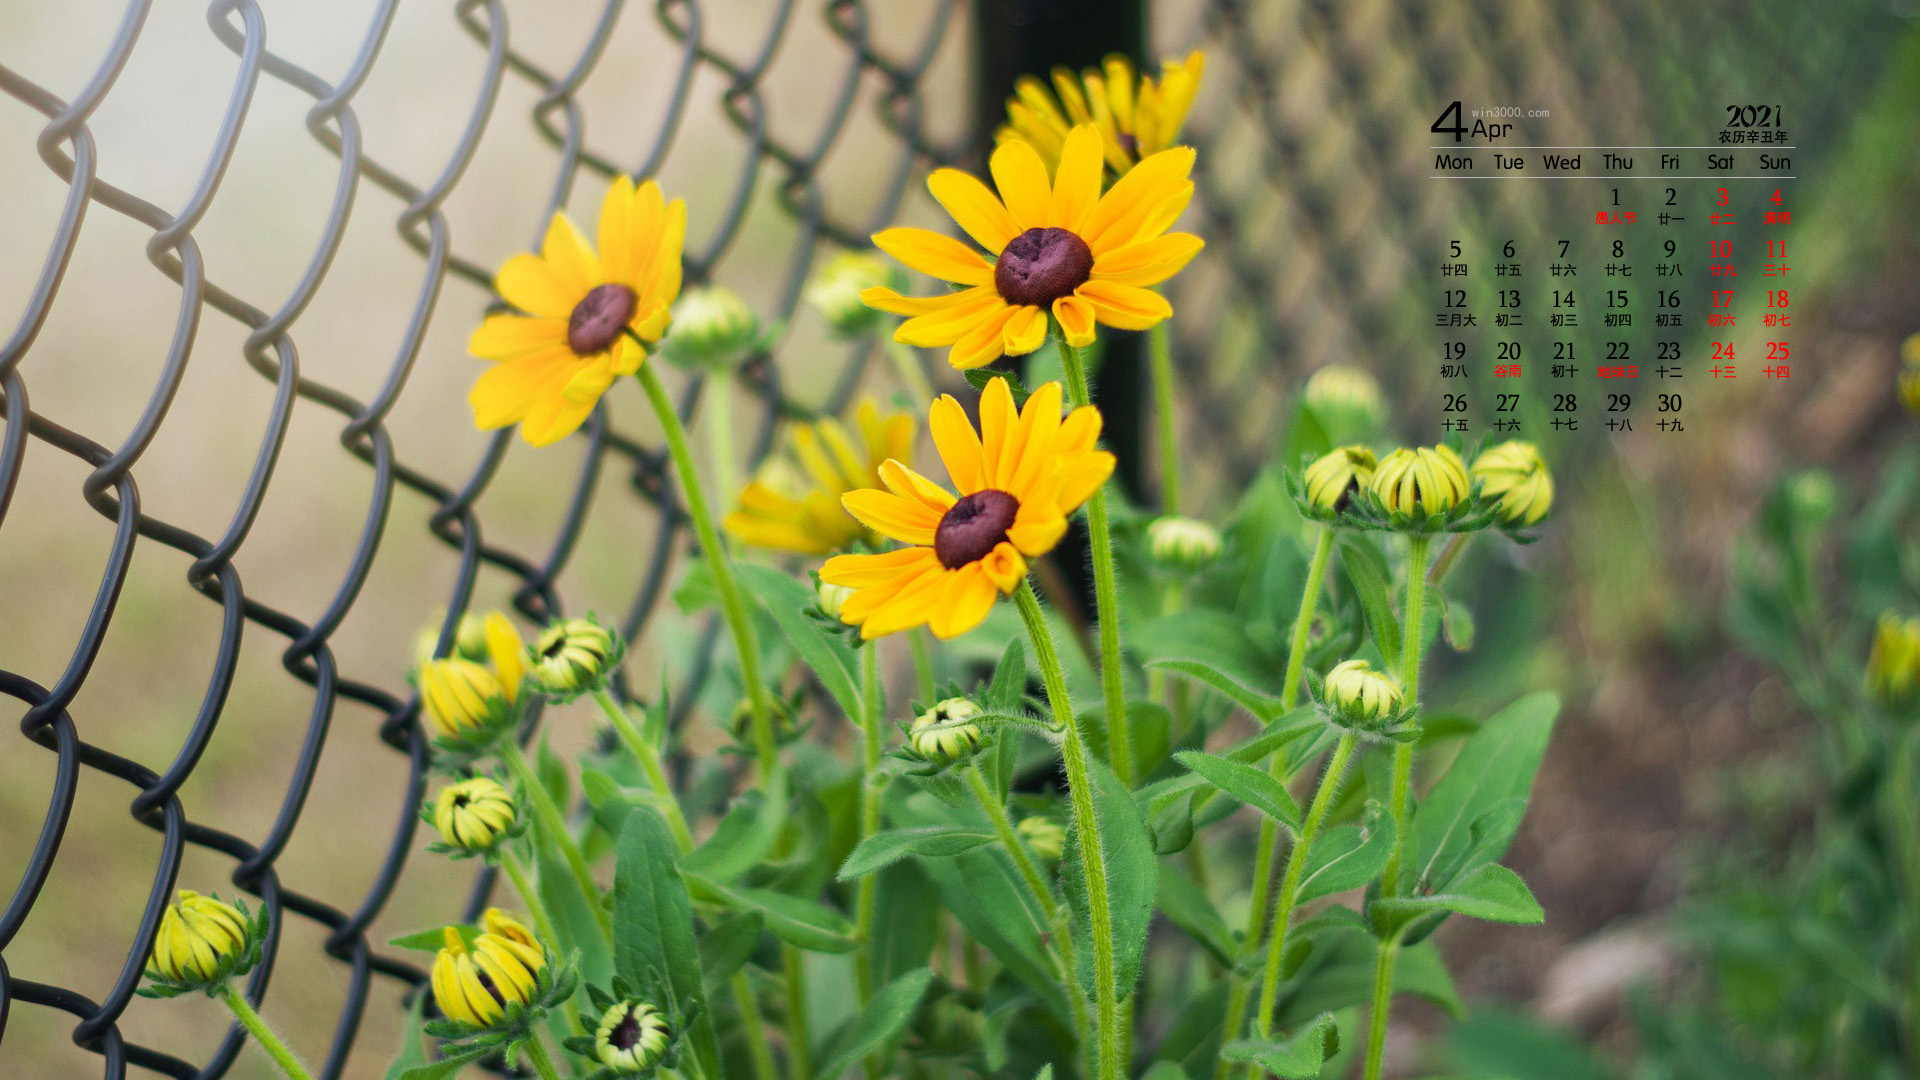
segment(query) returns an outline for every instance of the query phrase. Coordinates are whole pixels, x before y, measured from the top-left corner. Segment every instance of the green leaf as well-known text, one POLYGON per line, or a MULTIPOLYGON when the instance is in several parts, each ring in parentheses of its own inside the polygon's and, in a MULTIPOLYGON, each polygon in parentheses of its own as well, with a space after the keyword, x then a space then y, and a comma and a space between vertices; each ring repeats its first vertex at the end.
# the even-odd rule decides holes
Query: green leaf
POLYGON ((686 878, 703 896, 741 910, 757 911, 765 917, 767 928, 784 941, 804 950, 828 953, 846 953, 856 948, 853 924, 837 912, 815 901, 769 889, 740 887, 731 888, 689 872, 686 878))
POLYGON ((1263 770, 1231 759, 1197 751, 1184 751, 1175 755, 1181 764, 1236 800, 1254 807, 1296 833, 1299 828, 1299 808, 1283 785, 1263 770))
POLYGON ((564 761, 554 752, 543 734, 536 751, 536 772, 543 786, 552 798, 554 804, 564 810, 570 805, 570 794, 569 771, 564 761))
POLYGON ((1227 1060, 1255 1064, 1268 1072, 1285 1080, 1311 1080, 1318 1077, 1325 1061, 1337 1053, 1340 1045, 1336 1020, 1331 1012, 1322 1012, 1310 1023, 1282 1041, 1245 1039, 1228 1042, 1222 1049, 1221 1056, 1227 1060))
POLYGON ((1376 803, 1369 803, 1366 827, 1348 825, 1325 830, 1315 840, 1308 853, 1296 900, 1300 904, 1332 894, 1364 886, 1379 876, 1391 854, 1395 835, 1393 819, 1376 803))
MULTIPOLYGON (((1301 747, 1301 757, 1311 757, 1304 749, 1314 741, 1303 736, 1328 734, 1328 726, 1312 706, 1304 706, 1272 722, 1258 735, 1218 755, 1240 763, 1255 763, 1291 744, 1301 747)), ((1157 814, 1174 802, 1198 790, 1211 796, 1214 789, 1203 776, 1191 772, 1149 784, 1137 794, 1149 814, 1157 814)), ((1295 756, 1289 751, 1289 761, 1295 756)))
POLYGON ((1276 685, 1284 668, 1284 657, 1277 657, 1252 639, 1243 620, 1228 612, 1215 609, 1191 608, 1173 614, 1151 618, 1132 631, 1128 640, 1129 650, 1140 656, 1142 663, 1176 659, 1200 661, 1228 675, 1236 683, 1278 694, 1281 688, 1276 685), (1262 673, 1272 673, 1269 678, 1261 678, 1262 673))
POLYGON ((413 1004, 408 1008, 399 1051, 386 1074, 385 1080, 396 1080, 411 1070, 428 1064, 422 1039, 423 1009, 429 991, 424 987, 414 994, 413 1004))
POLYGON ((1234 967, 1237 943, 1224 919, 1202 889, 1180 870, 1164 865, 1160 869, 1157 881, 1157 903, 1161 913, 1191 936, 1212 955, 1224 968, 1234 967))
POLYGON ((857 879, 908 856, 931 857, 948 857, 994 841, 994 833, 951 826, 925 826, 883 831, 861 841, 840 868, 838 878, 843 881, 857 879))
MULTIPOLYGON (((442 926, 394 937, 387 944, 394 947, 417 951, 436 952, 445 944, 442 926)), ((469 948, 479 933, 474 927, 463 924, 455 924, 455 928, 469 948)))
POLYGON ((1374 899, 1368 911, 1383 932, 1391 932, 1415 918, 1435 911, 1449 911, 1488 921, 1528 925, 1544 922, 1544 913, 1523 880, 1511 870, 1498 864, 1488 863, 1460 876, 1443 892, 1426 895, 1374 899))
POLYGON ((907 861, 884 868, 875 877, 873 922, 866 958, 873 985, 882 985, 907 972, 927 964, 938 936, 941 912, 938 893, 916 863, 907 861))
MULTIPOLYGON (((1158 861, 1147 825, 1131 794, 1105 763, 1093 758, 1088 764, 1105 865, 1117 992, 1122 999, 1130 993, 1139 976, 1155 899, 1158 861)), ((1096 988, 1085 873, 1077 828, 1069 824, 1067 849, 1061 867, 1061 879, 1071 912, 1079 982, 1084 993, 1093 998, 1096 988)))
MULTIPOLYGON (((1348 907, 1330 907, 1300 927, 1295 935, 1311 947, 1291 984, 1283 989, 1273 1021, 1283 1031, 1307 1023, 1321 1012, 1334 1012, 1367 1002, 1371 996, 1378 942, 1360 915, 1348 907)), ((1424 996, 1457 1018, 1465 1013, 1447 970, 1430 940, 1401 948, 1394 974, 1394 992, 1424 996)))
POLYGON ((498 1052, 498 1046, 488 1046, 471 1050, 428 1064, 416 1066, 399 1073, 389 1073, 389 1080, 443 1080, 454 1075, 461 1068, 498 1052))
POLYGON ((1513 799, 1526 800, 1547 745, 1560 702, 1554 694, 1540 693, 1521 698, 1488 720, 1480 730, 1465 740, 1451 767, 1419 803, 1413 824, 1418 852, 1416 890, 1440 890, 1449 884, 1434 873, 1437 866, 1455 867, 1499 860, 1504 855, 1519 821, 1475 835, 1472 825, 1489 811, 1513 799))
POLYGON ((1351 584, 1363 611, 1370 631, 1389 671, 1400 668, 1401 631, 1391 603, 1392 579, 1385 558, 1371 540, 1348 532, 1343 534, 1340 543, 1340 571, 1351 584))
POLYGON ((701 938, 698 943, 703 983, 708 990, 718 993, 724 989, 729 979, 742 968, 751 956, 765 930, 765 918, 759 911, 749 911, 726 918, 701 938))
POLYGON ((615 972, 651 1001, 674 1001, 682 1009, 704 1003, 700 957, 696 944, 688 889, 675 861, 675 846, 661 817, 648 807, 636 807, 626 818, 617 847, 613 907, 615 972))
POLYGON ((1145 667, 1163 669, 1187 676, 1217 691, 1245 709, 1263 723, 1270 722, 1282 713, 1280 699, 1251 686, 1232 675, 1202 660, 1163 658, 1146 661, 1145 667))
POLYGON ((1020 712, 1026 700, 1028 679, 1023 642, 1017 637, 1010 640, 993 672, 990 682, 980 703, 983 708, 1000 711, 1020 712))
POLYGON ((861 716, 855 652, 844 636, 832 632, 804 613, 818 602, 812 590, 800 581, 771 567, 750 563, 735 563, 734 569, 744 589, 760 603, 772 617, 789 644, 808 665, 848 718, 861 716))
POLYGON ((834 1080, 867 1054, 885 1045, 902 1031, 912 1017, 933 978, 933 971, 924 967, 902 975, 878 990, 856 1016, 830 1037, 822 1048, 824 1060, 815 1073, 815 1080, 834 1080))
POLYGON ((557 933, 562 940, 559 944, 563 954, 583 950, 581 958, 581 974, 590 981, 599 982, 610 978, 613 959, 602 946, 598 921, 560 855, 549 846, 542 844, 535 847, 536 878, 535 887, 547 909, 557 933))
POLYGON ((743 793, 724 817, 708 840, 681 858, 681 866, 686 871, 720 883, 729 883, 768 857, 787 822, 789 780, 785 768, 773 772, 760 790, 743 793))
POLYGON ((613 837, 618 837, 624 824, 625 817, 638 800, 627 794, 626 790, 608 773, 584 766, 581 771, 581 786, 592 810, 596 825, 613 837))
POLYGON ((1448 598, 1441 593, 1442 623, 1444 636, 1450 647, 1459 652, 1466 652, 1472 649, 1475 638, 1476 624, 1471 611, 1463 602, 1448 598))

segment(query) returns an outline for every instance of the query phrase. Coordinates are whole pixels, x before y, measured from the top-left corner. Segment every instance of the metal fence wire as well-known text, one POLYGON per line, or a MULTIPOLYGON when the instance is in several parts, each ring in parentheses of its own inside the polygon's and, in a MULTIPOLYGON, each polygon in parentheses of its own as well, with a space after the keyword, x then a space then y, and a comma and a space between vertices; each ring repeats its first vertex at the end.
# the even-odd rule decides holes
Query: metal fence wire
MULTIPOLYGON (((460 613, 497 594, 534 621, 584 606, 561 593, 588 545, 619 538, 618 573, 593 568, 574 589, 616 609, 628 637, 646 641, 686 543, 661 447, 644 422, 603 406, 569 447, 532 452, 506 434, 425 440, 409 435, 424 410, 465 422, 464 382, 478 371, 458 351, 506 248, 474 245, 507 210, 460 203, 485 139, 529 119, 541 143, 512 171, 546 178, 509 216, 537 231, 552 208, 591 203, 608 177, 688 166, 694 210, 686 279, 760 282, 763 314, 796 328, 739 380, 757 403, 747 460, 765 455, 782 419, 838 411, 859 389, 877 341, 828 346, 816 326, 805 378, 788 386, 806 326, 801 289, 818 256, 929 208, 918 181, 932 165, 979 160, 986 118, 964 116, 970 17, 1049 4, 661 0, 570 12, 575 37, 557 41, 543 4, 455 0, 410 25, 469 97, 452 130, 404 129, 435 149, 370 141, 356 108, 394 50, 399 0, 373 0, 351 58, 329 76, 298 64, 300 12, 287 50, 268 46, 274 21, 255 0, 213 0, 198 31, 223 48, 224 106, 180 124, 212 129, 183 198, 165 199, 122 177, 89 128, 139 50, 181 6, 130 0, 98 59, 65 96, 0 65, 0 98, 44 116, 34 149, 64 190, 52 222, 9 222, 7 247, 30 259, 27 233, 48 237, 0 359, 0 550, 23 529, 102 552, 38 565, 6 559, 0 692, 21 704, 21 742, 0 757, 9 788, 46 794, 45 807, 0 799, 0 861, 19 878, 0 917, 0 1061, 64 1062, 54 1049, 5 1042, 8 1030, 53 1033, 58 1012, 107 1078, 138 1069, 178 1078, 225 1076, 241 1049, 238 1028, 193 1060, 122 1035, 164 902, 201 859, 271 911, 273 931, 245 993, 323 1010, 333 1031, 321 1075, 374 1075, 388 1046, 356 1046, 377 987, 419 985, 424 973, 376 933, 413 854, 427 751, 397 634, 444 609, 443 650, 460 613), (298 167, 332 174, 290 291, 269 295, 239 259, 212 259, 197 235, 226 194, 260 100, 300 96, 311 152, 298 167), (393 275, 366 315, 379 359, 361 388, 298 346, 339 332, 313 321, 351 231, 369 221, 393 234, 376 243, 393 275), (147 259, 177 294, 169 328, 121 324, 118 301, 69 273, 86 230, 125 229, 141 232, 147 259), (190 815, 182 794, 224 725, 242 728, 251 769, 288 769, 285 792, 244 826, 190 815), (149 514, 138 481, 178 493, 158 444, 185 427, 225 449, 238 496, 214 514, 149 514), (386 746, 395 788, 351 791, 380 832, 346 834, 306 811, 323 763, 386 746), (105 789, 159 842, 132 873, 106 859, 93 833, 71 828, 80 788, 105 789), (211 647, 158 671, 101 661, 113 633, 140 633, 142 649, 212 611, 211 647), (276 513, 300 517, 290 532, 347 535, 335 575, 324 561, 250 556, 276 513), (41 338, 56 310, 124 337, 126 355, 103 365, 41 338), (613 106, 593 89, 645 48, 644 122, 588 123, 613 106), (56 925, 85 924, 96 951, 123 958, 98 976, 22 944, 56 925), (284 855, 301 834, 368 857, 364 884, 326 868, 295 878, 284 855), (336 963, 338 992, 273 979, 312 940, 336 963), (254 382, 246 416, 190 375, 205 368, 254 382), (781 69, 807 73, 809 122, 790 122, 781 69), (88 702, 145 702, 134 737, 88 702), (320 479, 342 447, 360 472, 342 496, 320 479), (34 383, 85 407, 35 410, 34 383), (357 667, 342 657, 365 656, 378 627, 388 661, 357 667), (140 892, 146 901, 124 925, 110 896, 140 892), (79 916, 35 904, 55 894, 86 899, 79 916), (521 493, 487 498, 517 469, 521 493), (289 435, 320 426, 338 447, 289 435), (448 562, 440 585, 422 547, 448 562)), ((1199 44, 1211 65, 1191 136, 1202 149, 1196 221, 1213 254, 1174 297, 1187 417, 1205 431, 1215 490, 1260 466, 1275 408, 1301 372, 1333 359, 1403 357, 1419 327, 1423 256, 1459 221, 1547 218, 1559 193, 1437 192, 1407 155, 1443 97, 1542 98, 1595 122, 1595 141, 1632 142, 1652 111, 1748 85, 1803 87, 1819 72, 1833 119, 1875 68, 1862 31, 1888 16, 1880 5, 1696 4, 1682 16, 1653 0, 1612 5, 1212 0, 1159 6, 1153 39, 1173 55, 1199 44), (1723 25, 1718 52, 1750 56, 1753 69, 1690 70, 1683 25, 1723 25), (1626 86, 1664 90, 1622 110, 1626 86)), ((692 710, 717 639, 710 622, 654 647, 681 662, 676 709, 692 710)), ((691 419, 704 387, 690 378, 679 403, 691 419)), ((474 912, 492 885, 483 874, 465 901, 474 912)), ((360 12, 317 4, 335 26, 360 12)))

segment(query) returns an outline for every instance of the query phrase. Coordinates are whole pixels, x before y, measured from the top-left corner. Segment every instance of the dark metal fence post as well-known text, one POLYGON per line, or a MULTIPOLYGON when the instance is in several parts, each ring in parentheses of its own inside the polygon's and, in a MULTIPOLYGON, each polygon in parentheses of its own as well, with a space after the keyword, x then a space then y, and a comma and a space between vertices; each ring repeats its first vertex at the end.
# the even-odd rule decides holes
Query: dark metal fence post
MULTIPOLYGON (((975 0, 976 83, 974 89, 974 133, 983 161, 994 131, 1004 119, 1006 102, 1020 76, 1030 74, 1045 78, 1056 65, 1076 70, 1097 65, 1107 54, 1119 53, 1145 64, 1148 0, 975 0)), ((1116 477, 1129 498, 1139 501, 1146 487, 1143 469, 1150 390, 1143 335, 1102 330, 1103 359, 1093 394, 1105 420, 1105 442, 1118 458, 1116 477)))

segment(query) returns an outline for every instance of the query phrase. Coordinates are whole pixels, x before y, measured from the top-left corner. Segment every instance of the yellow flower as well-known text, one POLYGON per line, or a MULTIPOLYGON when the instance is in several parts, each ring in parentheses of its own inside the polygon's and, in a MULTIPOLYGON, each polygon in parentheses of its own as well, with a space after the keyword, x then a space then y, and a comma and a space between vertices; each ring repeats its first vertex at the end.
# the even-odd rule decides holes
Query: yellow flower
POLYGON ((253 929, 247 917, 231 905, 189 890, 179 890, 176 902, 164 910, 147 967, 147 974, 180 983, 207 984, 233 973, 237 963, 245 959, 251 947, 253 929))
POLYGON ((1064 856, 1066 838, 1065 829, 1061 824, 1048 817, 1036 815, 1024 818, 1018 823, 1017 831, 1020 838, 1036 856, 1048 860, 1057 860, 1064 856))
POLYGON ((1865 683, 1868 694, 1873 700, 1888 708, 1899 709, 1912 703, 1920 686, 1920 619, 1902 619, 1890 612, 1880 615, 1865 672, 1865 683))
POLYGON ((541 691, 557 699, 564 700, 601 688, 624 653, 624 641, 618 633, 590 618, 573 618, 553 622, 535 642, 531 652, 534 680, 541 691))
POLYGON ((1398 684, 1387 675, 1372 668, 1365 659, 1353 659, 1341 663, 1328 672, 1324 684, 1324 698, 1349 722, 1362 727, 1371 726, 1391 715, 1402 703, 1402 691, 1398 684))
POLYGON ((512 796, 505 787, 489 777, 475 777, 446 786, 435 800, 433 821, 444 842, 450 846, 472 852, 486 851, 495 845, 516 820, 516 806, 512 796))
POLYGON ((646 346, 658 341, 670 322, 669 308, 680 291, 686 216, 683 200, 666 203, 657 184, 650 180, 638 186, 622 175, 607 191, 598 221, 598 249, 564 213, 554 214, 539 255, 516 254, 497 272, 495 289, 519 314, 490 315, 470 337, 471 354, 495 362, 469 393, 477 426, 484 430, 519 424, 523 438, 535 445, 548 445, 576 430, 617 376, 635 373, 646 356, 646 346))
POLYGON ((861 440, 857 444, 839 421, 829 418, 792 427, 787 456, 771 457, 741 494, 736 509, 725 517, 722 527, 745 544, 808 555, 824 555, 849 546, 863 538, 879 541, 842 507, 839 499, 849 491, 880 486, 879 468, 887 459, 911 460, 915 433, 914 417, 902 411, 883 416, 871 401, 862 401, 855 414, 861 440))
POLYGON ((421 666, 418 679, 425 716, 438 735, 455 739, 482 737, 510 722, 525 672, 523 643, 507 617, 496 610, 484 618, 482 626, 491 667, 456 656, 431 661, 421 666))
POLYGON ((486 927, 469 950, 456 927, 445 928, 444 943, 431 969, 431 987, 440 1009, 449 1019, 476 1028, 490 1027, 505 1018, 508 1006, 530 1004, 539 989, 539 975, 546 965, 546 954, 524 927, 492 908, 486 913, 486 927), (495 933, 496 924, 508 933, 495 933))
POLYGON ((1102 421, 1096 408, 1084 405, 1062 418, 1060 384, 1042 384, 1017 413, 1004 378, 990 380, 980 400, 981 428, 977 434, 959 402, 945 394, 930 409, 931 434, 959 497, 894 459, 878 470, 886 490, 858 489, 842 498, 846 509, 871 528, 911 546, 880 554, 835 556, 822 566, 821 580, 857 590, 841 607, 841 620, 862 626, 862 637, 872 638, 926 624, 937 637, 950 638, 972 629, 985 619, 999 593, 1012 593, 1026 576, 1027 560, 1051 551, 1066 531, 1066 516, 1089 499, 1114 469, 1114 455, 1095 449, 1102 421))
POLYGON ((949 698, 939 702, 915 718, 909 732, 909 746, 913 753, 934 764, 947 765, 972 755, 980 746, 983 734, 979 725, 970 721, 981 712, 974 703, 964 698, 949 698))
POLYGON ((1397 449, 1379 464, 1368 486, 1389 513, 1425 516, 1444 513, 1466 498, 1471 488, 1465 465, 1449 446, 1397 449))
POLYGON ((910 317, 895 332, 894 341, 921 347, 949 347, 951 365, 964 370, 1038 349, 1046 340, 1050 311, 1070 344, 1081 348, 1094 342, 1096 321, 1119 329, 1145 330, 1173 314, 1167 300, 1149 288, 1168 280, 1202 249, 1200 237, 1167 231, 1191 200, 1194 152, 1186 147, 1166 150, 1147 158, 1101 195, 1100 132, 1089 123, 1067 134, 1057 177, 1051 181, 1038 151, 1022 140, 1002 143, 989 163, 999 196, 971 175, 945 167, 931 174, 927 186, 965 232, 996 258, 992 263, 963 242, 925 229, 894 227, 873 235, 874 244, 909 267, 967 288, 928 298, 906 297, 886 286, 866 289, 861 299, 880 310, 910 317))
POLYGON ((1554 494, 1553 478, 1538 450, 1531 442, 1509 441, 1483 451, 1474 461, 1470 476, 1481 481, 1483 495, 1497 500, 1500 517, 1510 525, 1532 525, 1544 518, 1551 506, 1554 494))
POLYGON ((1377 465, 1373 451, 1365 446, 1355 445, 1338 448, 1309 464, 1304 473, 1306 499, 1314 510, 1330 514, 1345 507, 1353 493, 1367 488, 1374 476, 1377 465))
POLYGON ((1016 95, 1007 101, 1008 123, 995 131, 996 144, 1022 140, 1040 153, 1050 172, 1058 168, 1071 127, 1091 123, 1099 129, 1106 162, 1118 177, 1140 161, 1175 144, 1203 76, 1204 55, 1194 50, 1183 62, 1165 61, 1159 77, 1137 75, 1130 61, 1121 55, 1108 56, 1101 71, 1089 69, 1078 76, 1063 66, 1052 71, 1053 93, 1037 77, 1025 76, 1016 83, 1016 95))
POLYGON ((646 1073, 662 1060, 671 1040, 671 1031, 665 1018, 656 1007, 646 1002, 622 1001, 614 1004, 604 1012, 595 1030, 594 1055, 604 1065, 625 1076, 646 1073))

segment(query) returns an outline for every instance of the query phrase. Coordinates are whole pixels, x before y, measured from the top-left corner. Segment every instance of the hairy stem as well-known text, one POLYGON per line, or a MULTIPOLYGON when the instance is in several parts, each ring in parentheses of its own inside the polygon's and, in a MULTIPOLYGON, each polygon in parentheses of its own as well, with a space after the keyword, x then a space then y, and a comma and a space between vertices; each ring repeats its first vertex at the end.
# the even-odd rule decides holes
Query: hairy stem
POLYGON ((605 943, 610 947, 614 941, 610 915, 600 901, 600 892, 583 855, 566 824, 563 814, 516 742, 509 736, 499 740, 499 755, 527 792, 527 798, 534 812, 535 826, 563 856, 589 909, 593 912, 605 943))
POLYGON ((1175 418, 1174 379, 1169 323, 1164 319, 1149 330, 1149 356, 1157 419, 1157 433, 1160 457, 1161 513, 1178 515, 1180 490, 1179 467, 1179 445, 1175 418))
POLYGON ((1391 998, 1395 963, 1400 946, 1397 931, 1393 936, 1380 942, 1376 957, 1363 1080, 1380 1080, 1391 998))
POLYGON ((525 1049, 525 1056, 532 1065, 540 1080, 560 1080, 559 1075, 536 1030, 529 1030, 526 1038, 521 1044, 525 1049))
MULTIPOLYGON (((879 830, 881 814, 880 776, 882 707, 878 675, 877 642, 868 641, 860 647, 861 675, 861 723, 863 734, 863 770, 860 788, 860 825, 859 838, 862 842, 879 830)), ((859 1003, 863 1006, 870 1000, 873 988, 869 965, 870 943, 875 911, 876 874, 867 874, 858 881, 856 901, 856 938, 860 943, 860 952, 855 961, 856 988, 859 1003)))
POLYGON ((806 986, 803 958, 800 950, 790 944, 783 943, 781 947, 785 990, 787 1001, 786 1022, 788 1073, 790 1080, 811 1080, 812 1072, 806 986))
POLYGON ((886 352, 898 375, 909 399, 915 403, 932 402, 934 391, 926 375, 918 355, 912 347, 892 340, 890 336, 886 344, 886 352))
POLYGON ((1253 1019, 1256 1036, 1264 1039, 1270 1034, 1272 1014, 1281 976, 1281 969, 1305 861, 1342 781, 1355 747, 1356 737, 1349 731, 1338 740, 1297 838, 1290 848, 1275 906, 1258 1008, 1253 1019))
MULTIPOLYGON (((1408 705, 1417 708, 1421 662, 1427 558, 1431 539, 1426 533, 1409 536, 1409 564, 1405 606, 1405 623, 1401 680, 1404 698, 1408 705)), ((1390 897, 1400 895, 1400 880, 1409 831, 1413 745, 1409 741, 1395 745, 1390 800, 1396 831, 1393 849, 1382 877, 1382 892, 1390 897)))
POLYGON ((732 411, 733 379, 730 371, 710 373, 707 377, 708 414, 706 418, 709 454, 711 461, 713 484, 723 507, 729 505, 738 491, 734 459, 732 411))
POLYGON ((1057 906, 1050 887, 1035 865, 1006 813, 1004 804, 987 782, 977 763, 969 763, 965 775, 976 800, 988 816, 1003 845, 1007 849, 1021 876, 1032 892, 1050 923, 1057 915, 1057 906))
POLYGON ((937 690, 934 670, 924 628, 915 628, 907 632, 916 679, 916 684, 921 700, 929 704, 934 701, 937 690))
POLYGON ((230 980, 220 985, 217 995, 230 1009, 244 1028, 290 1080, 311 1080, 311 1074, 281 1039, 245 999, 230 980))
POLYGON ((634 725, 627 712, 603 685, 593 692, 594 699, 629 753, 638 761, 656 795, 676 845, 683 851, 692 850, 693 842, 690 830, 656 749, 634 725))
MULTIPOLYGON (((1133 750, 1126 710, 1121 652, 1119 598, 1104 484, 1088 501, 1088 529, 1094 575, 1104 708, 1107 721, 1109 757, 1116 774, 1129 789, 1134 785, 1133 750)), ((1060 349, 1070 402, 1075 407, 1090 405, 1090 389, 1081 352, 1061 338, 1060 349)))
MULTIPOLYGON (((1015 596, 1032 644, 1055 721, 1062 733, 1062 749, 1088 901, 1089 935, 1093 951, 1098 1048, 1098 1074, 1102 1080, 1119 1080, 1123 1070, 1122 1032, 1117 991, 1116 965, 1104 851, 1099 822, 1093 801, 1086 748, 1073 713, 1063 672, 1044 614, 1029 582, 1023 581, 1015 596)), ((1079 993, 1070 983, 1069 995, 1079 993)))
POLYGON ((777 745, 773 731, 771 698, 760 672, 756 636, 729 560, 715 528, 687 440, 686 431, 652 363, 643 363, 636 375, 663 429, 685 498, 687 515, 691 519, 721 602, 722 611, 732 633, 742 679, 750 703, 753 739, 761 778, 770 775, 777 766, 777 745))

